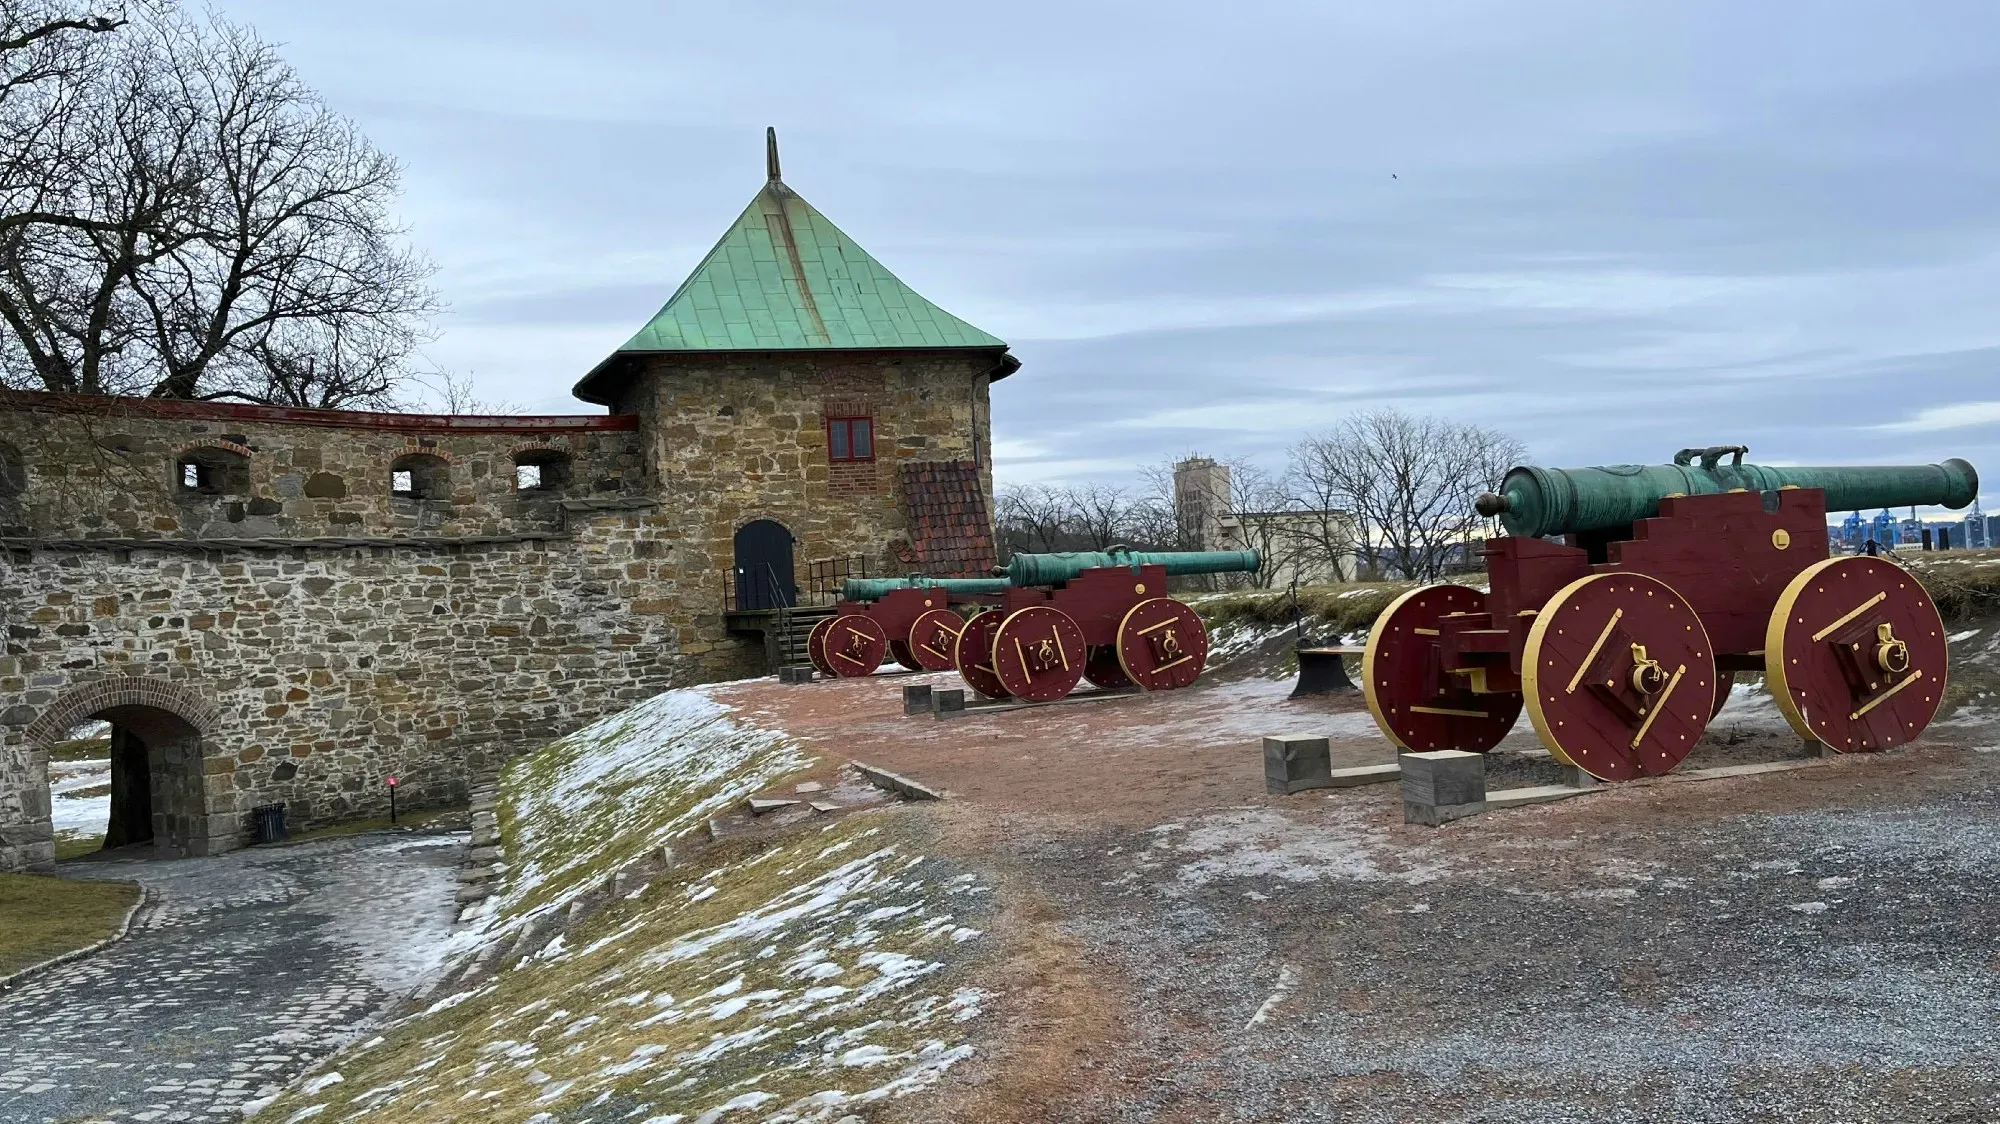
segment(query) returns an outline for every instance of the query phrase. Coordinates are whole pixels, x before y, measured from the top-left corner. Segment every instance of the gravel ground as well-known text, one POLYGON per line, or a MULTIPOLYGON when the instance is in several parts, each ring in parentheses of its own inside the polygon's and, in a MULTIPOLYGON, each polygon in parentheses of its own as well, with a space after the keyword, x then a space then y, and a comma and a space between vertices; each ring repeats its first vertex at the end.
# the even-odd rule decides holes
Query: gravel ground
POLYGON ((117 861, 65 864, 65 876, 141 881, 153 895, 126 939, 89 958, 63 965, 0 995, 0 1121, 16 1124, 118 1120, 240 1120, 244 1103, 266 1096, 363 1030, 373 1016, 426 979, 449 926, 463 835, 353 836, 174 862, 117 861))
POLYGON ((1924 767, 1969 782, 1963 790, 1917 784, 1878 800, 1853 770, 1822 767, 1766 778, 1664 786, 1477 818, 1431 833, 1398 825, 1384 800, 1358 795, 1225 810, 1148 831, 1038 837, 1017 825, 997 841, 1016 882, 1038 885, 1092 963, 1122 975, 1126 1041, 1100 1045, 1096 1091, 1053 1116, 1070 1120, 1609 1121, 1987 1121, 2000 1119, 1998 910, 1991 875, 2000 859, 2000 755, 1938 749, 1924 767))

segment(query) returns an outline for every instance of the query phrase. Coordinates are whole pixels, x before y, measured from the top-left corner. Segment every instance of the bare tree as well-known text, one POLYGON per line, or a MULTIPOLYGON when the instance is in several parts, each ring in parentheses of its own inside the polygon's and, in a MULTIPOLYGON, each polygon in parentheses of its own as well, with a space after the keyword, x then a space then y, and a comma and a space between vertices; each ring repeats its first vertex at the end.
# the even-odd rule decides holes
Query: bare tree
POLYGON ((429 264, 408 250, 388 211, 397 191, 398 167, 316 97, 270 47, 245 29, 155 5, 139 12, 87 69, 53 80, 57 128, 81 154, 47 209, 87 220, 79 224, 26 222, 0 237, 0 309, 15 343, 0 349, 0 371, 11 384, 82 393, 131 393, 311 406, 392 405, 409 356, 428 337, 437 302, 428 287, 429 264))
POLYGON ((1483 521, 1472 506, 1477 494, 1493 486, 1508 467, 1524 459, 1526 449, 1512 437, 1483 426, 1410 415, 1394 410, 1380 410, 1352 417, 1331 430, 1306 437, 1293 449, 1292 472, 1304 510, 1350 512, 1360 551, 1378 570, 1414 580, 1433 580, 1464 555, 1483 521))
POLYGON ((127 24, 123 3, 89 4, 58 0, 0 0, 0 234, 37 223, 74 228, 89 225, 90 217, 63 210, 65 174, 84 150, 68 124, 76 90, 104 52, 103 38, 127 24))

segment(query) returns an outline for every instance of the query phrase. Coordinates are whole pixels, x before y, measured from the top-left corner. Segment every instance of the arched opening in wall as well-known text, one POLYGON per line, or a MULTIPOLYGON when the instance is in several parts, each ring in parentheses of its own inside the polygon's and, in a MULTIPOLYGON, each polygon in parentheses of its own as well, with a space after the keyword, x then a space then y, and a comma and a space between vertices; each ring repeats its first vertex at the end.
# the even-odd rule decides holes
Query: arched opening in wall
POLYGON ((566 491, 571 481, 571 460, 567 453, 551 449, 531 449, 517 452, 514 457, 516 491, 530 497, 554 497, 566 491))
POLYGON ((449 463, 437 455, 417 453, 400 456, 392 462, 390 472, 392 497, 404 499, 444 499, 450 496, 450 480, 449 463))
POLYGON ((94 714, 71 733, 78 735, 51 750, 52 818, 59 844, 85 839, 101 828, 101 850, 110 851, 146 844, 159 857, 180 857, 193 853, 197 842, 208 838, 201 734, 193 725, 168 710, 142 705, 108 707, 94 714), (71 761, 56 760, 69 752, 103 754, 71 761))
POLYGON ((250 491, 249 457, 231 450, 214 447, 201 447, 185 451, 177 460, 175 471, 175 491, 182 497, 244 495, 250 491))
POLYGON ((15 496, 19 495, 26 490, 27 478, 25 462, 18 448, 9 443, 0 442, 0 498, 15 496))
POLYGON ((797 604, 793 564, 794 536, 783 524, 767 519, 750 522, 736 532, 734 538, 734 606, 739 611, 773 609, 797 604))

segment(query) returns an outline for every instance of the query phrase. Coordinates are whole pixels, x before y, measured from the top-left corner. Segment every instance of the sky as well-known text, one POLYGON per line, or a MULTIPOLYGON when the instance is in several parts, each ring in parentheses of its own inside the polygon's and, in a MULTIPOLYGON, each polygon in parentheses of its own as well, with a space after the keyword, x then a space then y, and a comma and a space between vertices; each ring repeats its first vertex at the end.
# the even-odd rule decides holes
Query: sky
POLYGON ((1542 464, 1662 462, 1680 447, 1746 443, 1762 464, 1927 463, 1958 455, 1988 469, 1984 504, 2000 511, 2000 6, 1984 0, 1622 3, 1600 0, 1356 3, 666 3, 614 0, 556 7, 524 0, 222 0, 220 10, 277 42, 306 79, 405 165, 403 216, 451 308, 427 357, 472 378, 482 395, 533 411, 594 412, 567 390, 657 311, 762 184, 764 126, 778 128, 786 182, 922 295, 1010 343, 1024 368, 994 388, 994 451, 1001 482, 1132 482, 1137 467, 1195 452, 1281 467, 1293 442, 1354 412, 1384 406, 1488 424, 1518 437, 1542 464))

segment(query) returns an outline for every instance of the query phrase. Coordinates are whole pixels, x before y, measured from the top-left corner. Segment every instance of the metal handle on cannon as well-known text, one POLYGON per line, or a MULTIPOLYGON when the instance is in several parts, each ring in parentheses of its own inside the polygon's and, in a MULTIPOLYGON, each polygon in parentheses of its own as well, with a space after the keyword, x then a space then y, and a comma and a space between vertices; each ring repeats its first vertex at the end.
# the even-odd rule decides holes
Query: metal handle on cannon
POLYGON ((1737 445, 1682 449, 1675 454, 1673 461, 1675 465, 1685 467, 1690 465, 1695 458, 1699 458, 1703 469, 1714 469, 1723 455, 1733 455, 1732 467, 1740 467, 1749 450, 1747 446, 1737 445))

